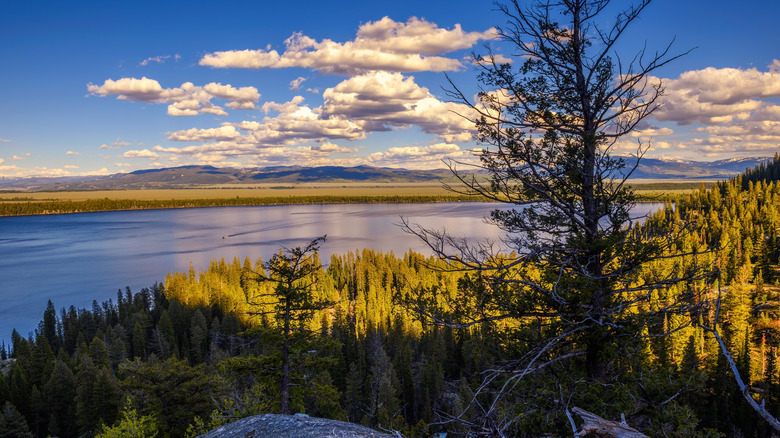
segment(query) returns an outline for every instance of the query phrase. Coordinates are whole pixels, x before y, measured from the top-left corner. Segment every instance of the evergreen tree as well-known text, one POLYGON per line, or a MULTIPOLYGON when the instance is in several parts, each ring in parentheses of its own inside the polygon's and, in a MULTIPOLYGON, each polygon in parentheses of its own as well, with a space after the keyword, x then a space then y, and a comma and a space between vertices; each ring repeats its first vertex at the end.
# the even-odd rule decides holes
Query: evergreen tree
POLYGON ((48 343, 52 349, 56 351, 59 347, 59 339, 57 335, 57 325, 58 323, 55 309, 51 300, 49 300, 45 312, 44 310, 43 318, 39 326, 39 330, 43 336, 47 339, 48 343))
POLYGON ((9 402, 5 402, 2 409, 0 412, 0 438, 34 438, 24 418, 14 406, 9 402))
POLYGON ((391 361, 382 345, 381 337, 378 332, 374 332, 369 342, 369 350, 368 359, 370 364, 368 380, 370 425, 374 426, 381 424, 388 427, 390 422, 398 413, 399 407, 397 381, 396 375, 391 361))
POLYGON ((77 428, 75 413, 76 411, 73 401, 75 397, 76 381, 72 372, 68 366, 62 361, 57 361, 55 365, 52 373, 44 388, 44 394, 48 412, 52 420, 49 422, 48 431, 52 436, 64 436, 69 437, 76 436, 77 428))
POLYGON ((140 323, 141 322, 136 322, 133 329, 132 335, 132 339, 133 357, 142 359, 146 357, 146 335, 144 330, 140 323))
POLYGON ((173 357, 163 361, 142 362, 138 357, 134 362, 127 361, 120 365, 119 372, 123 379, 119 385, 132 396, 133 404, 143 416, 155 416, 160 430, 164 430, 172 436, 182 436, 195 417, 206 418, 216 407, 213 403, 213 398, 219 397, 221 389, 215 376, 208 374, 203 364, 191 368, 185 361, 173 357))
MULTIPOLYGON (((262 282, 271 284, 273 288, 270 292, 260 294, 250 298, 250 302, 261 309, 270 307, 275 317, 281 340, 280 411, 284 414, 292 413, 290 402, 291 395, 293 356, 294 350, 300 352, 303 346, 311 342, 313 338, 312 333, 307 330, 307 325, 317 311, 332 306, 333 302, 321 299, 317 281, 322 269, 316 253, 325 236, 312 240, 306 247, 298 247, 274 254, 264 266, 265 272, 255 272, 257 279, 262 282)), ((262 309, 253 313, 259 315, 267 315, 262 309)))

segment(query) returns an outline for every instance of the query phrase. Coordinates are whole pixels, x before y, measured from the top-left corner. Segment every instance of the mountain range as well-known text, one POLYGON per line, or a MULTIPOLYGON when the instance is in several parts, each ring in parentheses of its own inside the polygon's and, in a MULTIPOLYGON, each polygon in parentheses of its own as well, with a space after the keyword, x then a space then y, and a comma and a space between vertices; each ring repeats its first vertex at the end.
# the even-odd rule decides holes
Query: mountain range
MULTIPOLYGON (((284 166, 242 169, 232 168, 221 168, 205 165, 191 165, 170 168, 150 169, 100 176, 7 178, 0 177, 0 190, 42 191, 142 189, 187 188, 203 186, 242 184, 266 184, 316 182, 356 182, 377 183, 432 182, 450 180, 452 176, 448 169, 425 170, 410 170, 398 168, 385 168, 366 166, 348 167, 330 166, 316 167, 284 166)), ((766 157, 748 157, 707 162, 702 161, 643 158, 631 176, 635 179, 670 180, 717 180, 729 178, 770 159, 766 157)), ((627 167, 633 167, 636 163, 636 158, 625 158, 627 167)))

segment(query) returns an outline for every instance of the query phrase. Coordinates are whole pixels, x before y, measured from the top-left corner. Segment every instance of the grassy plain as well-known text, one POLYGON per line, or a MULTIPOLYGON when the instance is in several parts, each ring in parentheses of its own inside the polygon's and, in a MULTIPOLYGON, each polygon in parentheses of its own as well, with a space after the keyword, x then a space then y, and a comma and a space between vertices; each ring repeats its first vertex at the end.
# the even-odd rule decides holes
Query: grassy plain
MULTIPOLYGON (((340 182, 336 183, 309 183, 250 185, 230 185, 180 189, 143 189, 96 191, 2 192, 0 196, 0 216, 25 215, 119 210, 229 206, 330 203, 402 203, 470 201, 481 200, 481 198, 463 196, 448 191, 438 182, 414 183, 374 183, 340 182)), ((644 180, 632 184, 642 200, 649 201, 661 201, 699 189, 703 182, 644 180)), ((704 186, 709 188, 714 182, 704 182, 704 186)))
POLYGON ((143 200, 225 199, 238 198, 321 197, 358 197, 415 196, 448 196, 453 194, 444 189, 439 182, 423 183, 351 183, 311 183, 252 185, 229 185, 182 189, 146 189, 95 191, 20 192, 8 192, 0 193, 0 201, 82 201, 94 199, 143 200))

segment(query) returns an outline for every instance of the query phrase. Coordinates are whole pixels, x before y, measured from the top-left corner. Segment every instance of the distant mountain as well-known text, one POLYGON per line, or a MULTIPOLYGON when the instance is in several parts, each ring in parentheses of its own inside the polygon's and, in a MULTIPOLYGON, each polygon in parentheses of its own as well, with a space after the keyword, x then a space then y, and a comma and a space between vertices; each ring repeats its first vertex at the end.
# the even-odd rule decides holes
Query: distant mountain
MULTIPOLYGON (((632 178, 639 179, 676 179, 699 180, 725 179, 733 177, 770 159, 770 157, 747 157, 743 158, 727 159, 710 162, 675 159, 664 159, 642 158, 637 169, 632 173, 632 178)), ((636 165, 636 157, 625 158, 628 168, 636 165)))
POLYGON ((134 172, 95 177, 23 178, 6 179, 0 178, 0 190, 53 191, 82 190, 152 189, 175 188, 189 188, 203 186, 242 184, 262 184, 316 182, 365 182, 369 183, 390 182, 416 182, 439 181, 451 176, 447 169, 421 171, 393 168, 383 168, 366 166, 348 167, 327 166, 319 167, 284 166, 251 169, 219 168, 211 166, 191 165, 169 168, 139 170, 134 172))
MULTIPOLYGON (((187 188, 205 186, 239 184, 287 184, 307 182, 363 182, 367 183, 394 182, 430 182, 451 179, 452 175, 447 169, 429 170, 414 170, 365 166, 349 167, 330 166, 316 167, 288 166, 242 169, 195 165, 167 168, 139 170, 134 172, 101 176, 42 178, 0 178, 0 190, 47 191, 187 188)), ((632 175, 634 179, 680 179, 693 180, 730 178, 769 159, 765 157, 751 157, 710 162, 643 158, 632 175)), ((636 164, 636 158, 625 158, 629 168, 636 164)))

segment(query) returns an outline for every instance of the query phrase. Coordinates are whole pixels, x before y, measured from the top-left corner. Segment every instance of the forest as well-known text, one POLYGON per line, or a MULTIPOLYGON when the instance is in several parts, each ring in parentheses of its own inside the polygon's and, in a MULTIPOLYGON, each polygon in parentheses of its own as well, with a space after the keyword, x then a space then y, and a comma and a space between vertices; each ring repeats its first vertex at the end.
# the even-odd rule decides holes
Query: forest
MULTIPOLYGON (((2 436, 119 436, 130 427, 145 431, 142 436, 195 436, 217 426, 249 415, 282 411, 282 375, 286 363, 289 376, 287 411, 355 422, 417 438, 441 431, 463 432, 483 414, 472 399, 490 395, 477 389, 500 383, 483 381, 490 365, 523 356, 540 330, 541 317, 455 325, 435 323, 459 312, 491 312, 463 294, 467 288, 482 287, 478 273, 454 267, 441 259, 411 253, 398 256, 371 250, 334 256, 322 267, 313 246, 251 260, 214 260, 206 271, 172 272, 163 282, 137 292, 118 290, 116 299, 94 304, 91 309, 57 308, 49 301, 36 332, 25 338, 14 330, 10 345, 3 345, 0 390, 2 436), (280 272, 278 262, 297 262, 298 270, 280 272), (291 298, 294 305, 285 322, 283 306, 291 298), (435 315, 421 309, 438 309, 435 315)), ((572 383, 571 402, 610 419, 625 414, 628 422, 651 436, 772 436, 771 428, 747 405, 711 332, 716 310, 720 312, 720 332, 752 396, 776 416, 780 415, 780 184, 777 180, 780 158, 773 161, 729 181, 676 198, 632 231, 646 236, 696 220, 694 232, 686 233, 675 249, 692 263, 719 267, 715 275, 653 292, 659 325, 648 324, 611 365, 621 375, 619 388, 578 386, 560 376, 583 363, 554 363, 538 372, 533 380, 521 380, 500 402, 503 414, 513 417, 510 436, 570 433, 565 411, 556 406, 555 388, 572 383), (679 307, 679 296, 689 293, 691 301, 710 302, 720 293, 719 306, 679 307), (688 249, 698 246, 717 249, 692 255, 688 249)), ((660 258, 644 268, 644 275, 664 276, 681 266, 672 258, 660 258)))
MULTIPOLYGON (((172 272, 160 283, 137 292, 120 289, 115 298, 82 310, 48 302, 38 328, 27 337, 13 331, 10 344, 0 347, 0 436, 190 437, 237 419, 260 413, 297 413, 351 421, 409 437, 476 436, 505 437, 578 436, 619 428, 633 437, 777 436, 780 422, 780 156, 734 178, 668 199, 661 210, 643 219, 631 216, 639 197, 629 184, 634 167, 613 152, 660 107, 665 85, 657 77, 663 67, 691 51, 675 52, 671 42, 655 51, 640 43, 633 54, 618 53, 618 40, 651 1, 643 0, 609 10, 610 0, 567 0, 555 2, 510 1, 495 6, 508 23, 494 30, 518 62, 512 65, 501 51, 473 56, 480 86, 476 97, 452 84, 448 97, 467 106, 480 145, 473 162, 446 162, 456 181, 444 186, 458 196, 509 204, 514 208, 493 210, 485 220, 506 233, 502 242, 468 242, 439 230, 404 223, 405 229, 426 243, 434 256, 411 253, 400 255, 367 249, 320 260, 317 252, 326 235, 300 246, 244 260, 214 260, 205 271, 172 272)), ((651 147, 639 141, 635 157, 639 160, 651 147)))

